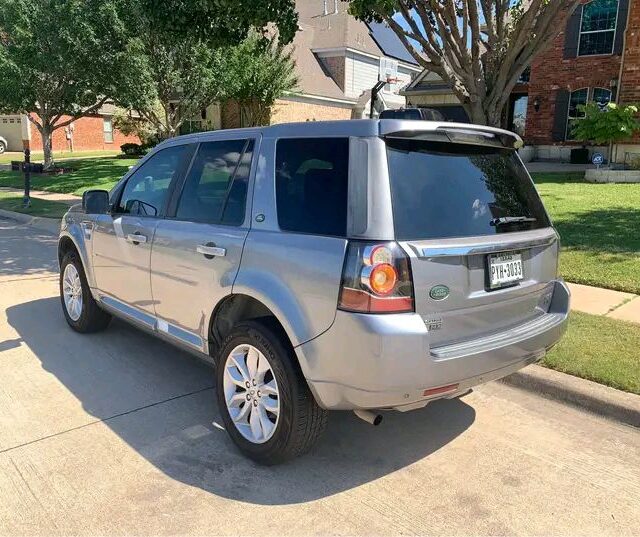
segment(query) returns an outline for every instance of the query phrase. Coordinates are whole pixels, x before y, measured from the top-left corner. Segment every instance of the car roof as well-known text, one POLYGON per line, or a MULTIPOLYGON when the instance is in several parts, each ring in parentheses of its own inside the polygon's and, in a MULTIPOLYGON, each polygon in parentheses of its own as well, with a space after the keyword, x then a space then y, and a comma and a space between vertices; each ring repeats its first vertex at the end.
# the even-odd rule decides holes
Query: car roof
POLYGON ((292 123, 285 123, 268 126, 234 129, 226 129, 190 134, 170 139, 160 144, 164 146, 187 141, 196 142, 207 140, 226 139, 261 136, 265 138, 318 137, 334 137, 353 136, 358 137, 385 136, 401 132, 410 132, 415 133, 442 130, 448 130, 469 131, 491 133, 498 135, 506 135, 521 143, 521 139, 517 134, 501 129, 486 126, 438 121, 391 119, 364 119, 356 120, 316 121, 292 123))

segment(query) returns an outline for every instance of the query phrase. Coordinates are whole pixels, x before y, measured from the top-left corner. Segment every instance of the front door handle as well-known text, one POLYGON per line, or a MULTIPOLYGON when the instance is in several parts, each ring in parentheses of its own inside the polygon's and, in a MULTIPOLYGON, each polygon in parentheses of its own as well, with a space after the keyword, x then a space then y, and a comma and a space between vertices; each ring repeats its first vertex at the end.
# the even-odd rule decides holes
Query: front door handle
POLYGON ((136 233, 127 235, 126 238, 127 241, 134 244, 146 243, 147 241, 147 237, 137 232, 136 233))
POLYGON ((205 256, 206 258, 211 259, 214 257, 224 257, 226 254, 226 249, 224 248, 216 247, 214 243, 208 243, 204 245, 198 245, 196 249, 197 252, 205 256))

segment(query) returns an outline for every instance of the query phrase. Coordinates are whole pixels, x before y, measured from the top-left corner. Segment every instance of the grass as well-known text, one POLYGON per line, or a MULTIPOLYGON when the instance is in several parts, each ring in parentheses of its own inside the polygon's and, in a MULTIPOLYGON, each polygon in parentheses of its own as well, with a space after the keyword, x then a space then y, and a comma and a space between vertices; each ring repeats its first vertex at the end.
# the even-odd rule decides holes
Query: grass
MULTIPOLYGON (((31 189, 40 190, 70 194, 80 195, 86 190, 92 188, 100 188, 108 190, 126 173, 130 166, 134 165, 138 161, 134 159, 123 159, 111 157, 112 158, 92 158, 64 161, 57 161, 59 165, 74 168, 75 171, 56 176, 49 176, 31 175, 31 189)), ((0 171, 0 186, 22 188, 24 183, 23 173, 8 171, 0 171)))
MULTIPOLYGON (((96 150, 92 151, 77 151, 73 152, 67 151, 58 151, 54 152, 54 158, 56 161, 67 159, 73 157, 80 157, 84 158, 95 157, 114 156, 119 154, 120 150, 96 150)), ((7 153, 0 155, 0 164, 8 164, 12 161, 17 160, 24 161, 24 157, 23 153, 11 152, 7 152, 7 153)), ((31 154, 31 162, 42 162, 43 158, 43 151, 33 151, 31 154)))
POLYGON ((569 281, 640 294, 640 205, 640 184, 595 184, 584 182, 583 173, 534 173, 533 178, 553 221, 561 235, 563 248, 561 256, 560 271, 563 277, 569 281))
POLYGON ((640 325, 584 313, 572 312, 569 327, 565 336, 557 346, 547 354, 543 362, 546 367, 603 384, 632 393, 640 394, 640 325))
POLYGON ((20 193, 8 192, 0 192, 0 209, 2 209, 27 214, 34 216, 53 218, 61 218, 69 208, 68 204, 31 197, 31 205, 28 209, 23 208, 23 198, 20 193))

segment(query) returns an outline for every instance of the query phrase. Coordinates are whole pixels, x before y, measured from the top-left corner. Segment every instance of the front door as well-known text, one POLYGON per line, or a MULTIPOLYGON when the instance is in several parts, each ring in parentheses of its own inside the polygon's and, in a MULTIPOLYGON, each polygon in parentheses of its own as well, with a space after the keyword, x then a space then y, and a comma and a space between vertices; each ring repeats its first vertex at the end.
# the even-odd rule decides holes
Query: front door
POLYGON ((93 246, 93 264, 96 284, 105 303, 146 324, 153 325, 153 308, 149 275, 151 248, 155 230, 165 210, 172 185, 179 177, 189 146, 181 145, 161 150, 154 154, 128 178, 118 193, 111 214, 103 215, 97 219, 92 236, 93 246))
POLYGON ((176 191, 166 218, 159 223, 156 229, 151 256, 151 285, 155 311, 158 318, 158 329, 181 341, 206 352, 206 341, 208 337, 208 320, 216 304, 230 293, 240 264, 243 245, 249 229, 246 203, 254 141, 242 139, 201 142, 180 192, 176 191))

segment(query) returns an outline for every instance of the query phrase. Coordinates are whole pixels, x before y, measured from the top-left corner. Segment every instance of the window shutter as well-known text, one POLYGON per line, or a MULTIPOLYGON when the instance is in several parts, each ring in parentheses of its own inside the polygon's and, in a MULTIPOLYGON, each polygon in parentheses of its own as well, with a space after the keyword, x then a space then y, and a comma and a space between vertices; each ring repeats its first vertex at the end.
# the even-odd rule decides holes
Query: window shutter
POLYGON ((555 114, 552 135, 552 140, 556 142, 564 141, 566 133, 568 116, 568 110, 570 94, 567 90, 562 89, 557 91, 556 95, 555 114))
POLYGON ((619 55, 623 54, 624 38, 626 28, 629 6, 629 0, 619 0, 617 24, 616 27, 616 33, 614 45, 614 54, 619 55))
POLYGON ((580 29, 583 7, 584 6, 578 6, 569 18, 565 32, 564 55, 564 59, 576 58, 578 54, 579 41, 580 37, 580 29))

